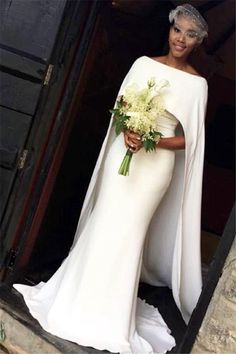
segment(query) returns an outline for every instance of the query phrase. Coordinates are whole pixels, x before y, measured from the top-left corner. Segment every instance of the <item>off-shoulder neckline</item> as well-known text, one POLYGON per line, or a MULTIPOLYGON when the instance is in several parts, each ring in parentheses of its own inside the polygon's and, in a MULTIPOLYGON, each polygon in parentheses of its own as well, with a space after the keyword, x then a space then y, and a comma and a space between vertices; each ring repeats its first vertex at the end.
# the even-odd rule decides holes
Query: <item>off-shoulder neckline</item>
POLYGON ((143 58, 147 58, 151 61, 155 63, 160 64, 160 65, 180 73, 182 74, 182 73, 192 77, 206 81, 206 79, 204 77, 193 74, 187 72, 170 66, 160 62, 152 58, 147 56, 143 56, 143 58))

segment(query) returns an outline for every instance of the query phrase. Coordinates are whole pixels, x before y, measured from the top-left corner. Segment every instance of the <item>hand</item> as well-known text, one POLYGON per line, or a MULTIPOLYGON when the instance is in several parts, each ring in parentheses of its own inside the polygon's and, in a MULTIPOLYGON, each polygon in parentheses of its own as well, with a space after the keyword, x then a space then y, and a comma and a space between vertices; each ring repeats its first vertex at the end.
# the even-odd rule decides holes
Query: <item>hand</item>
POLYGON ((124 132, 124 138, 125 146, 131 150, 134 153, 138 152, 142 147, 142 143, 140 135, 137 133, 135 133, 127 129, 124 132))

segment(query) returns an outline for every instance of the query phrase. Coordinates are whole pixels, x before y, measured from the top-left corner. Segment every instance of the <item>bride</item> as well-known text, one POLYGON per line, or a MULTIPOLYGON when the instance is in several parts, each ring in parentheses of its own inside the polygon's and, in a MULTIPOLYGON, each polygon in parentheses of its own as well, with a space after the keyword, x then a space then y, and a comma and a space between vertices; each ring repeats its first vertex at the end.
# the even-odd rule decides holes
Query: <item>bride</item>
POLYGON ((207 97, 207 83, 187 61, 189 54, 197 47, 207 35, 207 24, 198 11, 189 4, 183 4, 170 12, 169 52, 166 56, 151 58, 144 56, 136 60, 122 83, 118 96, 124 94, 125 88, 133 82, 143 88, 149 79, 154 77, 157 83, 163 80, 169 80, 169 86, 163 89, 165 111, 162 117, 158 119, 158 129, 164 134, 153 153, 145 152, 139 135, 127 129, 116 138, 111 122, 89 185, 77 229, 74 243, 68 256, 57 271, 46 283, 42 282, 35 286, 15 284, 14 287, 22 294, 31 313, 45 330, 55 335, 82 345, 113 352, 142 354, 164 353, 175 346, 175 341, 158 310, 137 297, 138 286, 140 278, 147 283, 160 286, 169 286, 172 290, 175 301, 186 323, 189 319, 198 299, 201 290, 200 237, 200 213, 204 142, 204 120, 207 97), (118 169, 128 146, 134 152, 129 176, 118 175, 118 169), (183 132, 179 135, 175 134, 177 126, 183 132))

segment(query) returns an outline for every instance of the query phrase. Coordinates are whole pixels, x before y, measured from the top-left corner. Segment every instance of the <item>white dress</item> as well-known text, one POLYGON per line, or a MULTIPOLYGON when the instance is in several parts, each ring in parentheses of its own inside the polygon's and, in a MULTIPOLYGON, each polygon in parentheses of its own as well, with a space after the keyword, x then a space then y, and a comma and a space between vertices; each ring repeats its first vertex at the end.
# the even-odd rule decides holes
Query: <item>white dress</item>
MULTIPOLYGON (((75 243, 71 251, 58 270, 46 284, 42 282, 36 286, 14 285, 17 290, 22 293, 31 313, 39 322, 46 331, 65 339, 70 340, 79 344, 113 352, 141 354, 164 353, 175 345, 175 341, 161 316, 156 308, 137 298, 138 285, 142 267, 143 279, 151 278, 147 281, 153 284, 155 276, 152 267, 148 262, 148 258, 144 253, 145 239, 147 250, 149 242, 147 238, 148 232, 152 218, 168 188, 172 179, 175 163, 175 152, 157 148, 156 152, 146 153, 143 149, 133 156, 131 163, 130 175, 126 177, 117 174, 120 164, 126 151, 122 135, 111 141, 113 128, 109 128, 108 138, 111 142, 105 140, 99 159, 99 174, 95 169, 85 201, 75 239, 75 243)), ((168 109, 158 123, 160 131, 167 137, 174 136, 178 120, 168 109)), ((147 68, 146 77, 156 76, 157 82, 159 78, 153 60, 143 56, 147 68)), ((120 94, 128 82, 138 80, 140 84, 146 85, 147 79, 136 72, 121 88, 120 94)), ((172 259, 174 255, 172 246, 170 253, 172 259)), ((161 279, 160 283, 166 283, 161 279)))

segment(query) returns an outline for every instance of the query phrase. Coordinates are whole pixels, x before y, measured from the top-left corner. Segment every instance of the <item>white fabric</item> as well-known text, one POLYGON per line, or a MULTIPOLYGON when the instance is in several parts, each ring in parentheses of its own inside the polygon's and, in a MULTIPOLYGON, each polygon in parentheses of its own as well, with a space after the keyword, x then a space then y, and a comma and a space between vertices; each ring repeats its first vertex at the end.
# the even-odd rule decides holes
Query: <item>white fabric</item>
POLYGON ((161 149, 149 154, 141 149, 132 159, 130 176, 126 177, 118 175, 117 171, 126 150, 121 136, 115 139, 114 130, 110 125, 93 174, 80 217, 73 248, 58 270, 47 283, 41 283, 34 287, 14 285, 16 289, 22 293, 33 316, 40 322, 44 329, 53 334, 80 344, 114 352, 142 354, 164 353, 176 344, 157 309, 136 298, 141 269, 143 279, 152 284, 165 284, 173 288, 174 297, 186 321, 187 321, 196 303, 201 287, 199 237, 202 167, 204 143, 204 118, 207 95, 207 85, 204 79, 166 66, 146 57, 141 57, 133 64, 122 85, 118 95, 122 94, 127 84, 135 82, 144 87, 149 77, 155 77, 157 82, 162 79, 169 79, 170 87, 165 90, 165 104, 167 111, 159 125, 165 136, 173 136, 176 125, 180 120, 186 139, 186 159, 184 164, 183 153, 176 154, 178 163, 175 164, 175 152, 161 149), (159 214, 149 223, 156 209, 159 214))

